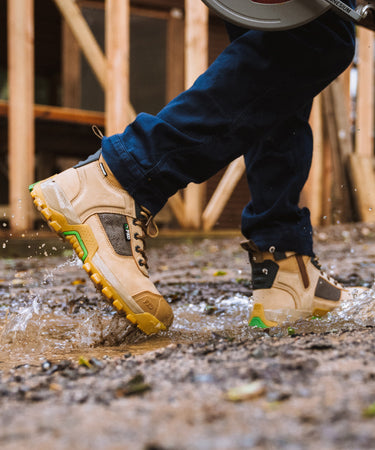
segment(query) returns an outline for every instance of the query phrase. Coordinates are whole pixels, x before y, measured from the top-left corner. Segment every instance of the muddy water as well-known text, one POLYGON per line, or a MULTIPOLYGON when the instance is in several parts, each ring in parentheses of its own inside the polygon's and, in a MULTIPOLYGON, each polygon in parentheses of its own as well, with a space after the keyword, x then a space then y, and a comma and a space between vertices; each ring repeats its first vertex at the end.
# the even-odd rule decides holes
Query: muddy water
MULTIPOLYGON (((189 343, 206 342, 213 334, 232 339, 255 337, 266 332, 276 337, 290 334, 323 333, 349 326, 375 326, 374 290, 357 294, 354 302, 347 302, 323 319, 305 320, 273 328, 267 331, 250 329, 246 323, 251 309, 251 298, 242 292, 235 292, 237 285, 233 281, 230 291, 223 290, 220 282, 205 292, 205 283, 184 283, 184 297, 173 305, 175 316, 173 327, 168 331, 152 337, 143 336, 102 301, 89 282, 84 279, 80 269, 81 262, 72 256, 67 262, 24 270, 23 266, 8 270, 8 280, 2 280, 2 297, 0 330, 0 370, 6 370, 21 364, 39 364, 46 360, 77 360, 81 357, 90 358, 111 358, 129 353, 138 354, 164 347, 172 343, 189 343)), ((181 288, 180 284, 169 283, 168 288, 176 296, 181 288)), ((26 267, 33 266, 29 259, 26 267)))
MULTIPOLYGON (((152 277, 161 291, 172 304, 175 315, 173 327, 168 331, 152 337, 145 337, 131 327, 125 319, 112 310, 96 291, 81 268, 81 261, 70 254, 64 257, 32 257, 16 259, 0 259, 0 371, 21 364, 39 364, 47 359, 56 360, 86 358, 111 358, 129 353, 142 353, 175 343, 194 343, 205 342, 215 335, 231 339, 256 339, 266 332, 273 336, 282 336, 290 334, 327 333, 349 327, 375 326, 374 289, 356 296, 354 302, 347 302, 323 319, 305 320, 264 331, 251 329, 246 325, 251 306, 247 256, 240 249, 237 240, 189 242, 163 246, 162 253, 158 248, 150 251, 151 266, 154 270, 152 277)), ((322 248, 326 253, 326 265, 335 277, 339 266, 343 283, 350 284, 359 281, 372 285, 375 247, 372 242, 328 245, 326 239, 322 248), (365 274, 366 280, 360 279, 358 274, 365 274), (345 245, 356 250, 349 253, 345 245)))

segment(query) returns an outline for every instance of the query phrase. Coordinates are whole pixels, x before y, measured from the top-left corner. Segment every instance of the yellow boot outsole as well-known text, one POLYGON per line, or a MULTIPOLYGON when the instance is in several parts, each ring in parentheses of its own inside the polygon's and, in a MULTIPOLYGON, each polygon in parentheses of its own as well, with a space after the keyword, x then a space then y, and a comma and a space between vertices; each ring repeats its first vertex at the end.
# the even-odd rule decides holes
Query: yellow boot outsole
POLYGON ((96 287, 104 295, 106 299, 117 311, 125 313, 127 319, 147 335, 153 334, 166 330, 166 326, 150 313, 134 313, 116 291, 96 268, 92 262, 92 258, 98 249, 98 244, 89 226, 84 224, 71 225, 67 221, 64 215, 53 209, 48 207, 40 187, 37 183, 30 187, 30 194, 36 207, 49 227, 61 237, 68 242, 69 242, 78 256, 84 262, 83 267, 96 287))

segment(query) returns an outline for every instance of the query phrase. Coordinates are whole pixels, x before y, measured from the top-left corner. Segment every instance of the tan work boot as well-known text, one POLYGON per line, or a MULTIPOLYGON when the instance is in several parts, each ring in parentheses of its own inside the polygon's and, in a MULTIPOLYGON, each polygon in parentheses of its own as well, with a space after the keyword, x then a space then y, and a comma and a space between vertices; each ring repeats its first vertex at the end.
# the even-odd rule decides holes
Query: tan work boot
POLYGON ((59 174, 30 186, 30 192, 36 206, 49 226, 57 233, 71 243, 74 249, 83 262, 83 269, 89 274, 90 278, 117 310, 125 312, 127 319, 138 326, 147 335, 169 328, 173 320, 173 314, 170 306, 160 294, 149 278, 147 260, 144 249, 145 235, 156 236, 158 231, 148 210, 137 205, 134 200, 117 181, 101 155, 101 150, 87 160, 59 174))
POLYGON ((339 305, 341 301, 352 298, 355 291, 364 288, 345 288, 323 272, 316 258, 298 254, 294 252, 276 252, 272 246, 268 252, 261 252, 253 242, 249 241, 242 244, 243 248, 249 252, 249 257, 252 268, 252 277, 254 306, 249 319, 249 325, 255 327, 266 328, 279 325, 286 321, 290 322, 302 318, 325 315, 339 305))

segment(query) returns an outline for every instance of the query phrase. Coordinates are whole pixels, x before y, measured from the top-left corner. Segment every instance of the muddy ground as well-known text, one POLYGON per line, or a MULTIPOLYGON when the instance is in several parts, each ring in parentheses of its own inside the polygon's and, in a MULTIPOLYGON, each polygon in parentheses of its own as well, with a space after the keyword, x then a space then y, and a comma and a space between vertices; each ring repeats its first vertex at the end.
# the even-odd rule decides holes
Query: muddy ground
MULTIPOLYGON (((251 289, 247 256, 239 247, 240 236, 212 237, 208 239, 159 239, 148 251, 153 279, 174 307, 176 318, 172 329, 156 337, 144 337, 135 331, 104 302, 87 279, 78 259, 51 239, 43 242, 36 237, 31 241, 26 238, 13 242, 3 238, 4 255, 0 262, 0 398, 1 410, 0 449, 9 449, 294 449, 375 449, 375 291, 359 296, 353 304, 346 304, 325 319, 305 321, 267 330, 252 330, 247 327, 251 289), (27 257, 13 258, 11 248, 21 249, 27 257), (233 388, 242 388, 239 394, 233 388)), ((317 230, 315 248, 323 265, 344 284, 372 286, 375 273, 375 227, 360 224, 352 227, 339 226, 317 230)))

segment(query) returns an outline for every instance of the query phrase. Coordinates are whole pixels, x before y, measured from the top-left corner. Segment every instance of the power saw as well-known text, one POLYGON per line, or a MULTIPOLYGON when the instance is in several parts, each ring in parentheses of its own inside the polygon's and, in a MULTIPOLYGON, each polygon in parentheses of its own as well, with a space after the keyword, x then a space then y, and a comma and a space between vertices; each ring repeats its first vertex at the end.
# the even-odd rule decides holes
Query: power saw
POLYGON ((313 20, 330 9, 347 19, 352 21, 358 25, 368 28, 375 31, 375 0, 367 1, 362 1, 356 9, 350 7, 340 0, 203 0, 203 2, 226 20, 235 24, 246 28, 262 30, 284 30, 294 28, 300 26, 313 20))

